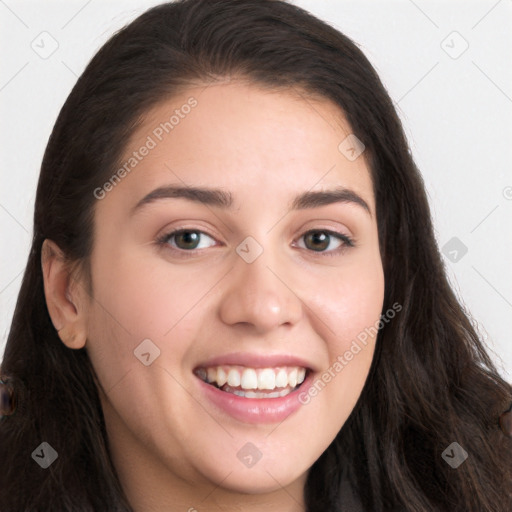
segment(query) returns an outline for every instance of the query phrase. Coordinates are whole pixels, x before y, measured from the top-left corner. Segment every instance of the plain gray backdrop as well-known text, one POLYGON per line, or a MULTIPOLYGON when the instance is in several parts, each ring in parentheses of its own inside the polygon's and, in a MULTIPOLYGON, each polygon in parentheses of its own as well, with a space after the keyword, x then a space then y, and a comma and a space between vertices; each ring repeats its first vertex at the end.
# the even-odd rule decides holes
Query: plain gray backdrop
MULTIPOLYGON (((437 240, 443 252, 450 280, 489 348, 502 374, 510 381, 512 377, 512 167, 512 0, 466 1, 395 0, 391 1, 300 0, 292 3, 305 8, 351 37, 361 48, 376 68, 391 96, 403 122, 412 152, 424 178, 435 223, 437 240)), ((0 0, 0 234, 0 354, 4 349, 30 246, 35 193, 43 152, 60 108, 88 61, 113 33, 148 8, 161 2, 145 0, 102 1, 96 0, 36 1, 0 0)))

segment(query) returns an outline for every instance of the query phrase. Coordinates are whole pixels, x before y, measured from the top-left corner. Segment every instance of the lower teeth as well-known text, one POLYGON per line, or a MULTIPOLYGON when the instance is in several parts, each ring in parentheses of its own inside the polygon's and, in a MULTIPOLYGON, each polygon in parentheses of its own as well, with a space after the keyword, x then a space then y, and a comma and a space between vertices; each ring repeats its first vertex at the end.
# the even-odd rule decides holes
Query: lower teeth
POLYGON ((231 393, 241 397, 258 399, 263 398, 272 398, 283 397, 287 395, 297 388, 286 387, 279 391, 267 392, 257 392, 248 390, 244 390, 233 388, 226 384, 222 388, 218 388, 225 392, 231 393))

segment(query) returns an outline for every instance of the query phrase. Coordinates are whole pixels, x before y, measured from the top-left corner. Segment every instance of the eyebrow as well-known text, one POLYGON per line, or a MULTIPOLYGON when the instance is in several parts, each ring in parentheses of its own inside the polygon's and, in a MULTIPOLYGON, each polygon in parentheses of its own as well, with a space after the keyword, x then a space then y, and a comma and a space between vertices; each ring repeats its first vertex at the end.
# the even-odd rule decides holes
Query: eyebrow
MULTIPOLYGON (((142 198, 131 210, 131 216, 146 205, 162 199, 182 198, 194 202, 231 211, 234 203, 232 194, 221 189, 199 187, 170 185, 157 188, 152 191, 142 198)), ((289 211, 315 208, 336 203, 349 203, 357 205, 361 207, 371 216, 372 214, 367 202, 355 192, 344 187, 337 187, 333 189, 322 191, 307 191, 300 194, 294 198, 289 207, 289 211)))

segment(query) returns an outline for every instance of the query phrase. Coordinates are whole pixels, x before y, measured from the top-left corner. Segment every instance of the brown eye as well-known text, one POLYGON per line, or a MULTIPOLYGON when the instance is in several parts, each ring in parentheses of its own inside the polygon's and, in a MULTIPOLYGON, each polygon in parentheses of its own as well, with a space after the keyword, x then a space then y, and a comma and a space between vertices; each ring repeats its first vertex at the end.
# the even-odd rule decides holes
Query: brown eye
POLYGON ((340 248, 341 249, 355 246, 351 238, 341 233, 334 232, 327 230, 313 230, 304 234, 300 239, 304 239, 304 248, 320 253, 324 252, 329 255, 338 253, 340 248))
POLYGON ((313 250, 318 251, 322 251, 326 249, 329 245, 330 241, 330 235, 324 232, 320 232, 310 232, 305 235, 304 236, 305 243, 307 247, 313 250))
POLYGON ((179 249, 193 249, 197 248, 198 242, 199 244, 200 237, 199 233, 195 231, 182 231, 174 235, 175 242, 179 249))
POLYGON ((180 250, 191 250, 205 248, 215 244, 208 245, 203 242, 205 237, 213 241, 213 238, 201 231, 197 230, 177 230, 166 235, 161 239, 161 243, 169 244, 172 248, 176 248, 180 250))

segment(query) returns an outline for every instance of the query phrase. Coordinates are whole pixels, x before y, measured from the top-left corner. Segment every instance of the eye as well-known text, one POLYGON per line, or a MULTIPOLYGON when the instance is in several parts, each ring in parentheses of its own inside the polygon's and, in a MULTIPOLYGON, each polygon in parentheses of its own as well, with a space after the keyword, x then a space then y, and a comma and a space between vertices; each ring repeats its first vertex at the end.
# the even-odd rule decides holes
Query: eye
POLYGON ((354 247, 354 242, 350 237, 341 233, 335 232, 328 230, 310 230, 301 236, 300 240, 304 239, 305 243, 304 246, 299 245, 299 247, 310 249, 315 252, 326 253, 326 255, 330 255, 337 254, 348 247, 354 247))
MULTIPOLYGON (((308 249, 313 252, 331 256, 338 254, 347 248, 354 246, 354 241, 348 236, 344 234, 324 229, 309 230, 301 236, 299 240, 305 239, 305 245, 298 244, 300 248, 308 249)), ((177 253, 182 252, 192 252, 196 249, 204 249, 215 245, 215 239, 201 230, 191 229, 179 229, 165 234, 157 240, 158 244, 166 246, 177 253), (205 239, 210 239, 213 243, 209 244, 205 239)))
POLYGON ((171 246, 171 248, 179 250, 189 250, 206 248, 212 246, 201 242, 201 238, 208 238, 214 242, 214 239, 202 231, 189 229, 179 229, 164 235, 157 241, 161 244, 167 244, 171 246), (174 240, 174 244, 170 242, 174 240))

